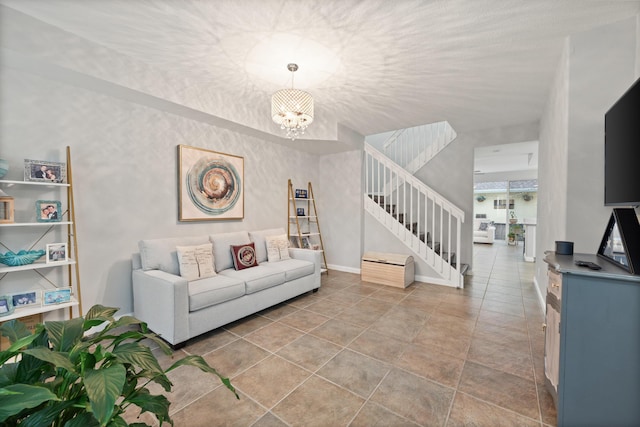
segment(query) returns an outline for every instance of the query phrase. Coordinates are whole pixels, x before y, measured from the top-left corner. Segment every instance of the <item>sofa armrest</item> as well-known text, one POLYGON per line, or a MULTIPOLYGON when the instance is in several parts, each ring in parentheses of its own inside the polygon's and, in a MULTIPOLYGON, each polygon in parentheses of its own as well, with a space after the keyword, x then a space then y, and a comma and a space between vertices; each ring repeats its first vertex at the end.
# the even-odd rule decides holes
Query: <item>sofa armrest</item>
POLYGON ((314 284, 318 289, 321 284, 321 275, 322 255, 321 251, 307 249, 297 248, 289 248, 289 254, 292 258, 301 260, 305 260, 314 263, 315 267, 314 272, 314 284))
POLYGON ((171 344, 175 345, 187 340, 189 336, 188 317, 189 311, 188 288, 188 281, 178 276, 158 270, 152 270, 144 271, 140 269, 132 271, 134 311, 137 318, 147 323, 150 329, 171 344))

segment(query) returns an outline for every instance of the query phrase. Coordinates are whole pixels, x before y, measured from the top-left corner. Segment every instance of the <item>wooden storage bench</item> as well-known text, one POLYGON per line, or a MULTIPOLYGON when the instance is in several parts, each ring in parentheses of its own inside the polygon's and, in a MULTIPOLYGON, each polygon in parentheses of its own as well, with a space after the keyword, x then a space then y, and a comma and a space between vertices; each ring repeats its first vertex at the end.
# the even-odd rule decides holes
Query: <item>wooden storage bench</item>
POLYGON ((414 259, 410 255, 373 252, 365 252, 362 258, 361 267, 361 279, 368 282, 402 288, 405 288, 414 282, 415 270, 414 259))

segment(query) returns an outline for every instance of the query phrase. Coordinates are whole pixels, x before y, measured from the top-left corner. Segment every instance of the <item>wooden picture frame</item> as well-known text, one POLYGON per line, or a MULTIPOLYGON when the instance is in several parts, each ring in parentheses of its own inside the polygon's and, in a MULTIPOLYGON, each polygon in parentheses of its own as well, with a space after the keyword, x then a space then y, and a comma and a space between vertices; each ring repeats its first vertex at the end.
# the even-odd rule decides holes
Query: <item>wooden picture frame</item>
POLYGON ((36 222, 60 222, 62 219, 61 202, 56 200, 39 200, 35 202, 36 216, 36 222))
POLYGON ((235 220, 244 218, 244 157, 183 145, 178 145, 178 211, 179 221, 235 220))
POLYGON ((46 251, 45 255, 46 259, 46 264, 52 264, 65 263, 69 261, 68 254, 68 248, 67 243, 52 243, 46 245, 46 251))
POLYGON ((24 159, 24 180, 27 181, 50 182, 55 183, 66 183, 67 176, 66 165, 65 163, 55 162, 43 160, 38 160, 24 159))

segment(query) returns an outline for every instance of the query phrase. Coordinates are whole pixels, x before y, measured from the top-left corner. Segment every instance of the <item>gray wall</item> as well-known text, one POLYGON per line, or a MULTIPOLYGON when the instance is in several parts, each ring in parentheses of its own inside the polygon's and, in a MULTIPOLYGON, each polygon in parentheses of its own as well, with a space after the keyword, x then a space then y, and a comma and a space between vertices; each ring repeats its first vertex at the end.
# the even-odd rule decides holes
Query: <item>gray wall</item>
POLYGON ((362 160, 363 153, 361 149, 348 152, 322 156, 319 163, 320 185, 321 191, 319 199, 319 213, 328 266, 346 271, 359 271, 363 231, 362 160))
MULTIPOLYGON (((287 228, 287 178, 299 183, 319 182, 319 157, 284 147, 261 138, 259 133, 208 114, 205 108, 196 109, 172 101, 170 84, 149 69, 149 81, 109 81, 106 76, 118 80, 123 69, 111 70, 114 64, 127 60, 126 66, 144 66, 129 58, 123 58, 92 43, 3 8, 2 22, 0 94, 0 156, 10 161, 11 169, 6 179, 22 180, 24 158, 64 161, 64 148, 71 145, 83 304, 84 311, 96 303, 120 307, 123 313, 132 312, 131 271, 131 253, 136 252, 139 239, 279 227, 287 228), (177 222, 177 144, 185 144, 244 157, 245 205, 244 220, 185 223, 177 222)), ((13 278, 9 277, 0 282, 0 293, 13 278)), ((19 189, 11 189, 12 194, 19 198, 19 189)), ((32 199, 41 195, 28 194, 32 199)))
POLYGON ((623 21, 571 36, 567 41, 541 123, 539 181, 539 201, 536 264, 536 280, 543 296, 546 290, 546 266, 543 261, 544 250, 553 250, 555 240, 569 240, 575 242, 574 252, 595 253, 612 209, 604 207, 603 178, 604 152, 604 113, 619 98, 635 79, 637 44, 637 17, 623 21))

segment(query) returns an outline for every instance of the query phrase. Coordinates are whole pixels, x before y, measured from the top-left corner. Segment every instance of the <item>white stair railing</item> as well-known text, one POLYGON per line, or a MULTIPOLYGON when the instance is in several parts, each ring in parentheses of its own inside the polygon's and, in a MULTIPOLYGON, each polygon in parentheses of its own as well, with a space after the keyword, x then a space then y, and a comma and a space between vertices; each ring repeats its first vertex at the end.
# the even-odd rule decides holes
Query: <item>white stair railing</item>
POLYGON ((440 122, 403 129, 394 132, 383 145, 383 151, 385 155, 413 175, 458 136, 447 121, 440 122))
POLYGON ((364 205, 366 210, 397 237, 419 257, 423 260, 438 274, 439 278, 435 278, 432 282, 462 288, 463 284, 462 263, 456 258, 460 252, 461 244, 461 225, 464 221, 464 212, 379 151, 365 142, 365 182, 364 205))

